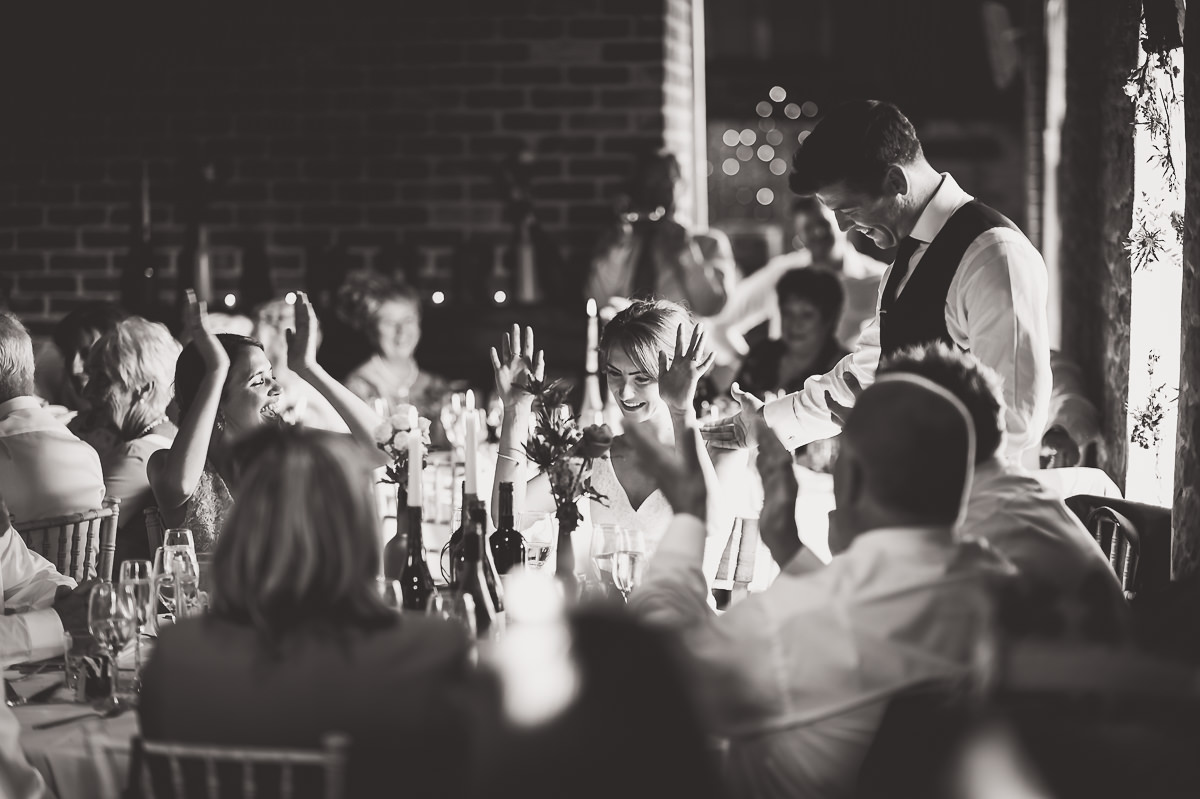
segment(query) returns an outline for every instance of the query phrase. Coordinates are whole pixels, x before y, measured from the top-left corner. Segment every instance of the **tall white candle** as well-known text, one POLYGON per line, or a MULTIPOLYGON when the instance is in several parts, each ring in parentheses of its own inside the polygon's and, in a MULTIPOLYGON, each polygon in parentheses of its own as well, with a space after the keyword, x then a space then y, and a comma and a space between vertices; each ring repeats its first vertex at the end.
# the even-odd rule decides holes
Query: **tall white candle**
POLYGON ((422 507, 422 446, 417 409, 410 405, 408 418, 410 433, 408 441, 407 506, 412 507, 422 507))
POLYGON ((587 334, 586 371, 589 375, 598 372, 598 329, 597 306, 595 298, 589 298, 587 304, 588 325, 587 334))
POLYGON ((468 390, 466 394, 465 413, 464 453, 465 457, 465 494, 473 496, 478 494, 476 461, 478 450, 477 435, 478 431, 477 427, 478 421, 475 403, 475 397, 472 390, 468 390))

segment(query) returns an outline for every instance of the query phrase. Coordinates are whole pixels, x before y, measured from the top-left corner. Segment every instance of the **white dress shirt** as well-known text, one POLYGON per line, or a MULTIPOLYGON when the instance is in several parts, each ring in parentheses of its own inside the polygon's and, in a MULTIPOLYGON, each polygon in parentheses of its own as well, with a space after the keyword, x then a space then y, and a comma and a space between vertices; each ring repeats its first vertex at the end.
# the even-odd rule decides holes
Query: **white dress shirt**
MULTIPOLYGON (((776 291, 779 280, 791 270, 813 266, 811 254, 806 249, 773 257, 767 264, 738 282, 724 308, 710 323, 726 346, 743 356, 748 350, 743 334, 764 322, 769 324, 769 337, 774 340, 782 338, 781 320, 776 291)), ((863 327, 876 313, 880 282, 887 265, 859 252, 847 243, 843 257, 841 271, 837 272, 845 294, 845 305, 836 335, 837 339, 848 348, 855 345, 863 327)))
POLYGON ((1111 597, 1120 606, 1124 601, 1119 582, 1102 550, 1078 518, 1057 495, 1048 490, 1034 475, 998 456, 975 467, 966 515, 960 529, 962 535, 982 539, 1012 563, 1020 573, 1043 585, 1057 588, 1070 596, 1076 596, 1087 577, 1098 573, 1106 576, 1105 585, 1111 587, 1111 597))
POLYGON ((983 575, 1005 573, 1004 561, 984 547, 954 544, 949 528, 888 528, 862 534, 826 567, 812 569, 811 559, 795 558, 766 591, 749 596, 718 617, 706 606, 707 587, 700 568, 705 532, 703 523, 691 516, 676 516, 648 570, 644 583, 631 597, 631 608, 644 618, 682 630, 714 733, 729 739, 727 770, 733 795, 763 797, 839 797, 852 795, 859 766, 873 738, 888 699, 904 689, 934 680, 956 681, 967 676, 986 614, 983 575))
POLYGON ((57 612, 52 609, 59 586, 76 587, 76 581, 59 573, 49 561, 28 549, 18 533, 10 526, 0 537, 0 611, 0 661, 6 664, 42 659, 62 653, 64 645, 64 630, 57 612))
POLYGON ((0 496, 4 497, 13 521, 19 523, 100 508, 105 495, 104 480, 99 456, 95 450, 72 433, 34 398, 26 396, 12 399, 0 404, 0 496))
POLYGON ((0 703, 0 796, 4 799, 39 799, 47 795, 45 783, 41 775, 26 759, 19 740, 20 724, 10 708, 0 703))
MULTIPOLYGON (((949 286, 945 309, 947 331, 954 342, 997 372, 1002 382, 1006 407, 1007 454, 1019 463, 1022 453, 1040 443, 1052 390, 1047 317, 1047 275, 1043 258, 1023 234, 1008 228, 994 228, 979 235, 968 247, 949 286)), ((872 383, 880 357, 880 329, 878 313, 864 329, 855 350, 825 375, 810 377, 803 390, 765 405, 765 419, 787 447, 793 450, 814 440, 832 437, 841 429, 832 419, 825 395, 828 391, 835 403, 848 407, 856 400, 845 378, 850 373, 863 388, 872 383)), ((920 217, 911 235, 920 242, 910 261, 910 268, 897 293, 902 293, 932 241, 955 211, 972 200, 947 173, 920 217)), ((881 294, 890 274, 890 266, 881 283, 881 294)))

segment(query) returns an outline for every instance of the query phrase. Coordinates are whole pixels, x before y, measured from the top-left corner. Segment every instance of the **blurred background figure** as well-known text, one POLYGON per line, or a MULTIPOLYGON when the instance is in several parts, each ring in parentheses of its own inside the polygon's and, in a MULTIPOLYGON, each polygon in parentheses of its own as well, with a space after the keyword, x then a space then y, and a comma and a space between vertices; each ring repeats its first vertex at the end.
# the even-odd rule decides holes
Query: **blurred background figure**
POLYGON ((713 316, 723 309, 731 290, 735 267, 731 247, 725 234, 717 230, 691 231, 675 213, 676 198, 683 179, 678 160, 669 152, 659 151, 642 157, 632 173, 614 226, 602 234, 592 261, 586 287, 586 296, 594 298, 602 308, 611 304, 616 311, 628 304, 628 300, 659 298, 682 304, 698 316, 713 316))
POLYGON ((118 431, 118 438, 101 456, 106 496, 121 499, 115 569, 126 558, 151 558, 143 511, 155 503, 145 468, 153 452, 171 447, 178 430, 167 414, 174 395, 174 371, 181 348, 164 325, 134 316, 123 320, 97 340, 90 350, 86 365, 86 398, 98 419, 107 427, 118 431))
POLYGON ((404 774, 404 788, 415 796, 454 795, 453 780, 464 780, 470 764, 458 761, 468 726, 462 716, 473 705, 460 694, 470 685, 469 643, 459 627, 414 613, 401 617, 385 604, 375 582, 380 571, 379 522, 371 487, 373 466, 357 441, 332 433, 291 427, 261 429, 245 445, 253 454, 240 484, 243 489, 215 554, 213 605, 208 616, 186 619, 164 630, 145 671, 139 711, 143 734, 149 739, 242 746, 316 747, 327 731, 339 731, 351 737, 351 762, 347 770, 352 797, 404 774))
POLYGON ((360 271, 348 276, 338 295, 339 312, 345 320, 358 326, 370 342, 375 353, 351 371, 344 382, 348 388, 386 418, 401 404, 414 404, 421 416, 433 420, 431 435, 435 441, 444 440, 439 421, 441 408, 452 387, 441 377, 421 369, 414 355, 421 336, 421 309, 419 295, 406 284, 373 272, 360 271))
POLYGON ((749 348, 744 335, 758 325, 768 322, 768 338, 779 339, 782 335, 782 323, 774 289, 783 276, 795 270, 813 266, 828 269, 839 276, 845 297, 844 310, 835 330, 836 337, 846 348, 853 348, 862 326, 874 316, 881 278, 887 265, 858 251, 849 240, 847 233, 839 228, 831 211, 814 197, 798 197, 793 201, 794 251, 771 259, 767 264, 738 283, 725 307, 713 322, 717 341, 731 353, 745 355, 749 348))
MULTIPOLYGON (((282 393, 279 403, 280 414, 286 422, 303 424, 308 427, 339 432, 349 432, 346 426, 334 409, 315 388, 291 371, 287 364, 287 333, 295 331, 295 295, 291 294, 286 298, 280 297, 262 305, 254 311, 251 336, 261 342, 282 393)), ((320 347, 320 329, 312 331, 320 347)))
POLYGON ((1081 466, 1094 467, 1098 462, 1103 444, 1099 411, 1084 391, 1082 372, 1077 364, 1059 352, 1051 352, 1053 384, 1046 430, 1042 438, 1040 464, 1042 468, 1055 468, 1081 466))
POLYGON ((83 411, 88 407, 83 391, 86 380, 85 367, 90 348, 101 336, 115 328, 117 323, 129 316, 121 307, 109 302, 89 302, 80 306, 63 317, 53 329, 52 339, 62 364, 61 380, 57 394, 43 396, 50 401, 63 405, 74 411, 83 411))
POLYGON ((825 373, 834 367, 850 351, 838 341, 836 334, 843 311, 845 296, 837 274, 824 268, 788 270, 779 280, 775 287, 780 323, 780 335, 753 345, 735 377, 740 389, 761 398, 770 393, 790 393, 800 390, 808 377, 825 373))

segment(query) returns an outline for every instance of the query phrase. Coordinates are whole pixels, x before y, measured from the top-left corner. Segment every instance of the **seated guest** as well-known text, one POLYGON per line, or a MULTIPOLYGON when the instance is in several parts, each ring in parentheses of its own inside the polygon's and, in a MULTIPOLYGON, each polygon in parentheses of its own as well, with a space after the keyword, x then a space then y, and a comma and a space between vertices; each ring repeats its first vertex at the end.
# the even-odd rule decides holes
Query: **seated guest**
POLYGON ((844 303, 844 292, 835 274, 823 269, 812 268, 790 271, 779 280, 776 290, 781 321, 782 337, 764 341, 752 348, 740 367, 736 380, 742 390, 759 397, 778 392, 789 393, 801 390, 807 377, 826 373, 849 352, 835 336, 844 303))
MULTIPOLYGON (((455 704, 469 684, 469 642, 457 626, 418 614, 399 615, 385 604, 375 582, 380 569, 379 526, 367 453, 350 437, 299 428, 267 428, 243 442, 251 456, 241 485, 243 492, 220 539, 214 558, 212 607, 209 615, 185 619, 163 630, 144 674, 139 713, 145 739, 244 746, 318 747, 322 735, 333 730, 348 735, 353 743, 378 748, 394 780, 406 761, 404 790, 425 796, 409 779, 426 778, 445 787, 456 775, 436 767, 459 754, 454 736, 462 732, 455 704)), ((368 779, 360 768, 351 767, 350 779, 368 779)))
POLYGON ((181 348, 164 325, 135 316, 120 322, 92 345, 86 366, 86 397, 106 426, 119 431, 120 439, 101 456, 107 496, 119 498, 121 502, 116 550, 116 564, 131 558, 151 559, 143 512, 155 502, 147 476, 147 463, 153 453, 170 447, 178 430, 168 417, 167 409, 173 397, 174 368, 181 348))
POLYGON ((64 374, 60 394, 54 399, 73 411, 85 411, 89 406, 83 391, 86 380, 85 366, 90 349, 99 338, 112 329, 128 315, 121 307, 109 302, 98 301, 86 303, 67 314, 55 325, 52 336, 56 348, 62 360, 64 374))
POLYGON ((1016 566, 1021 576, 1041 587, 1075 597, 1095 578, 1116 610, 1124 606, 1120 585, 1103 552, 1075 514, 1032 475, 1006 457, 1002 445, 1004 434, 1004 405, 997 375, 974 358, 939 343, 899 352, 881 364, 878 374, 917 374, 946 389, 970 410, 976 433, 976 463, 966 515, 960 527, 961 534, 985 541, 1016 566))
MULTIPOLYGON (((335 410, 313 386, 290 370, 287 364, 287 332, 295 330, 294 293, 292 302, 279 298, 261 305, 253 315, 254 326, 250 335, 261 342, 281 390, 281 398, 279 402, 280 415, 286 422, 303 424, 307 427, 346 433, 348 429, 335 410)), ((317 329, 318 346, 321 338, 317 329)))
MULTIPOLYGON (((175 400, 180 413, 179 430, 170 448, 152 453, 147 464, 147 477, 166 526, 190 528, 198 553, 212 550, 234 502, 231 488, 236 476, 233 443, 264 425, 277 425, 280 390, 260 341, 235 334, 214 334, 208 324, 205 306, 189 293, 185 325, 191 341, 180 353, 175 370, 175 400)), ((384 465, 387 457, 374 445, 374 430, 382 421, 355 396, 331 378, 316 362, 314 337, 315 316, 305 294, 297 294, 297 329, 288 346, 289 367, 312 385, 335 407, 374 466, 384 465)))
MULTIPOLYGON (((851 795, 857 772, 890 697, 916 685, 966 679, 989 614, 985 588, 1012 569, 984 546, 957 543, 954 532, 970 483, 974 435, 968 412, 951 394, 921 378, 895 375, 880 379, 860 396, 847 420, 834 473, 835 511, 830 514, 830 544, 835 557, 828 566, 811 570, 797 556, 766 591, 749 596, 718 617, 709 611, 701 565, 706 497, 697 454, 687 447, 681 458, 635 432, 631 436, 677 514, 630 606, 637 614, 679 630, 692 659, 700 696, 709 702, 711 731, 730 740, 725 767, 734 795, 765 797, 839 797, 851 795)), ((791 470, 787 452, 776 462, 791 470)))
POLYGON ((837 326, 836 337, 847 348, 854 347, 864 324, 875 316, 880 284, 886 265, 858 251, 837 223, 832 212, 815 197, 797 197, 793 203, 796 251, 772 258, 765 266, 749 275, 737 284, 724 309, 713 321, 717 340, 743 354, 748 350, 743 334, 765 321, 769 324, 769 337, 776 340, 782 336, 780 310, 776 303, 776 286, 781 279, 795 270, 813 267, 831 269, 838 277, 846 297, 846 307, 837 326))
POLYGON ((374 348, 374 354, 351 371, 345 381, 346 387, 386 417, 402 404, 414 405, 421 415, 434 423, 433 436, 440 430, 440 410, 450 388, 444 379, 420 368, 414 356, 421 334, 421 302, 415 291, 406 285, 373 273, 361 273, 350 277, 339 291, 339 303, 342 307, 342 315, 358 324, 374 348))
POLYGON ((0 311, 0 486, 8 500, 12 519, 16 524, 100 508, 105 494, 102 470, 97 452, 77 437, 34 397, 34 358, 31 338, 22 323, 10 312, 0 311))
MULTIPOLYGON (((74 580, 59 573, 49 561, 28 549, 24 541, 11 524, 3 497, 0 497, 0 611, 0 662, 7 664, 44 659, 60 654, 64 647, 64 631, 74 634, 87 634, 87 601, 91 586, 88 582, 78 588, 74 580)), ((0 796, 10 795, 0 791, 0 796)))

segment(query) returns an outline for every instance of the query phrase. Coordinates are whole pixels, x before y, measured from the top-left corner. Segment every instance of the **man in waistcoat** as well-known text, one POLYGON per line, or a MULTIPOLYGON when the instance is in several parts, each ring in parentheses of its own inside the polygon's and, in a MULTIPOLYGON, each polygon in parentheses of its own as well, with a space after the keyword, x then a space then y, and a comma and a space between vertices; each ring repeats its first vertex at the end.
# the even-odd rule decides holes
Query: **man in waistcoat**
POLYGON ((1006 453, 1015 461, 1039 442, 1048 410, 1051 376, 1046 312, 1048 275, 1041 255, 1014 223, 965 192, 948 173, 938 173, 926 159, 911 122, 892 104, 871 100, 850 101, 832 110, 812 131, 795 155, 789 187, 799 196, 815 196, 832 211, 841 230, 858 229, 882 249, 896 249, 895 260, 883 276, 875 318, 865 326, 855 349, 826 374, 808 378, 802 390, 767 404, 733 386, 742 411, 703 428, 704 437, 718 447, 735 448, 754 444, 754 416, 761 414, 789 450, 837 434, 858 393, 873 382, 879 360, 902 349, 938 341, 971 353, 1001 377, 1006 407, 1006 453))

